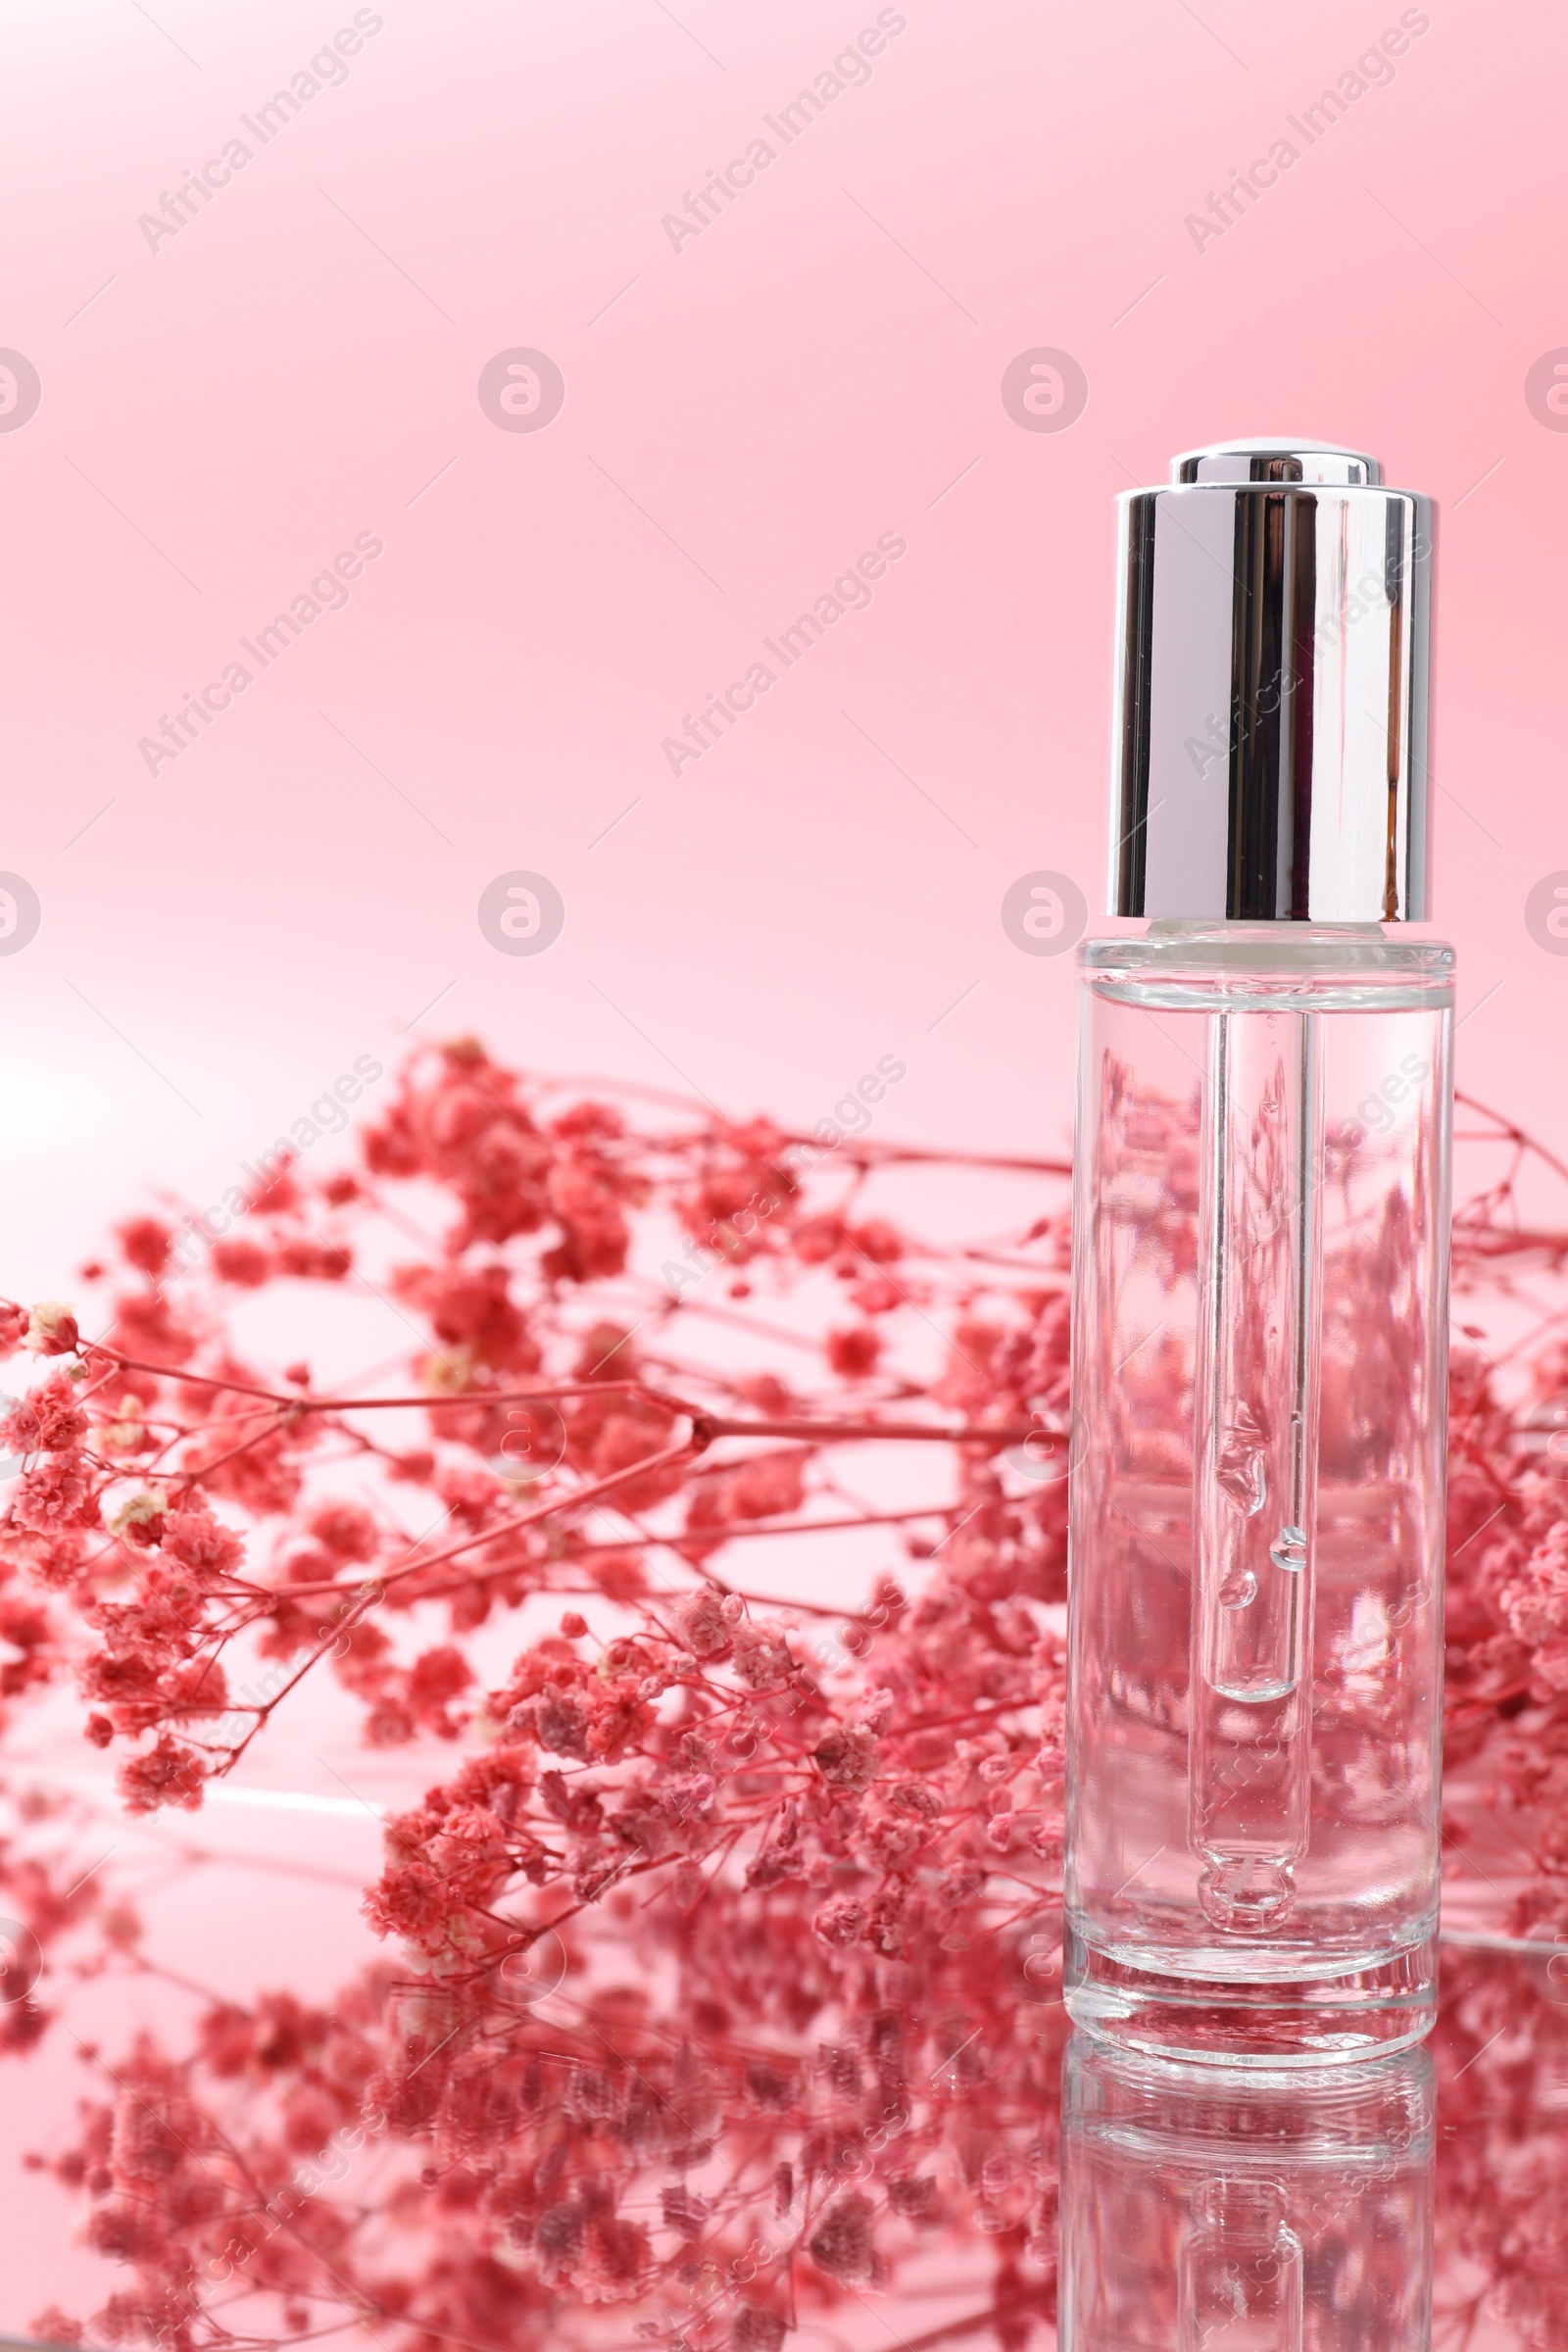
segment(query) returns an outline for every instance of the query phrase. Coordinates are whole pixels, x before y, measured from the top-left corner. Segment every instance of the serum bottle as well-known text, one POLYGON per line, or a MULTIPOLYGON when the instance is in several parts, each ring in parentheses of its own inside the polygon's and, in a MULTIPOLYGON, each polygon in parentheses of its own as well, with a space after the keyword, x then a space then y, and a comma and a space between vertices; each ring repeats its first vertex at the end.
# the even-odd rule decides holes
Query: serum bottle
POLYGON ((1080 1065, 1076 1165, 1065 1971, 1069 2012, 1090 2031, 1153 2053, 1246 2065, 1316 2066, 1416 2041, 1433 2022, 1436 1990, 1453 952, 1399 930, 1427 910, 1427 692, 1432 517, 1427 500, 1384 486, 1376 461, 1320 443, 1220 445, 1177 460, 1171 486, 1123 498, 1110 906, 1148 927, 1080 951, 1080 1065))

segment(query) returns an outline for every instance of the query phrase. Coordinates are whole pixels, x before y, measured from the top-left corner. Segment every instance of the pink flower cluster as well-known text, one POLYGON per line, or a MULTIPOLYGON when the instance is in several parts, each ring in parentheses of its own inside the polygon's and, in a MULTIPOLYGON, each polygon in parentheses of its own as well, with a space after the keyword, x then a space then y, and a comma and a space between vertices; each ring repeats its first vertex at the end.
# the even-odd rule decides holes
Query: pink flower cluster
MULTIPOLYGON (((784 1130, 671 1108, 640 1119, 508 1072, 468 1041, 415 1059, 353 1173, 278 1176, 199 1270, 178 1276, 169 1223, 129 1218, 80 1306, 0 1307, 0 1345, 46 1360, 0 1432, 24 1464, 0 1537, 0 1701, 14 1713, 52 1681, 74 1680, 87 1742, 116 1753, 128 1808, 197 1807, 313 1675, 336 1678, 375 1747, 449 1743, 421 1802, 394 1816, 365 1913, 388 1951, 321 2009, 282 1991, 250 2007, 213 1999, 178 2055, 146 2039, 121 2053, 74 2146, 40 2159, 86 2201, 88 2243, 125 2266, 127 2285, 87 2322, 41 2316, 49 2340, 198 2347, 290 2341, 359 2318, 397 2352, 644 2341, 676 2352, 763 2352, 962 2251, 992 2339, 1015 2352, 1054 2320, 1066 1487, 1052 1474, 1067 1430, 1067 1226, 1057 1165, 1014 1232, 970 1247, 919 1245, 873 1199, 905 1155, 853 1139, 806 1177, 784 1130), (356 1396, 312 1385, 309 1288, 296 1295, 301 1357, 270 1375, 240 1350, 233 1309, 269 1284, 335 1285, 359 1269, 426 1334, 411 1364, 356 1396), (768 1599, 768 1541, 808 1529, 854 1535, 873 1563, 849 1607, 768 1599), (902 1447, 907 1499, 875 1507, 858 1491, 855 1448, 902 1447), (433 1214, 451 1219, 439 1245, 411 1250, 433 1214)), ((1548 1444, 1568 1366, 1547 1349, 1523 1396, 1468 1350, 1455 1361, 1449 1746, 1530 1822, 1537 1866, 1517 1925, 1568 1927, 1568 1498, 1548 1444)), ((3 2047, 30 2047, 69 1993, 68 1955, 96 1932, 93 1971, 148 1967, 111 1871, 66 1899, 39 1861, 0 1847, 0 1894, 47 1955, 38 1991, 0 2009, 3 2047)), ((1452 2242, 1506 2282, 1531 2327, 1568 2272, 1538 2188, 1526 2187, 1514 2235, 1452 2219, 1452 2242)), ((1461 1285, 1506 1283, 1517 1227, 1498 1204, 1459 1230, 1461 1285)), ((1462 2072, 1468 2099, 1495 2084, 1485 2054, 1462 2072)))

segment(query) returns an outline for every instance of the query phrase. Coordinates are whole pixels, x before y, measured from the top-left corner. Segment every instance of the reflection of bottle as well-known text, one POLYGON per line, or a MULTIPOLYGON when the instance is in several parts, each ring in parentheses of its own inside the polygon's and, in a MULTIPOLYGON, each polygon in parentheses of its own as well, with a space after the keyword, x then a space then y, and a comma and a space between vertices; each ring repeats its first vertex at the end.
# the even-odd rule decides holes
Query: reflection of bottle
POLYGON ((1276 2180, 1219 2175, 1202 2183, 1192 2199, 1193 2226, 1184 2234, 1178 2254, 1176 2352, 1209 2352, 1214 2338, 1224 2335, 1236 2352, 1303 2352, 1303 2246, 1287 2221, 1287 2194, 1276 2180))
POLYGON ((1241 2071, 1160 2061, 1078 2034, 1069 2045, 1063 2079, 1060 2352, 1416 2352, 1430 2342, 1434 2085, 1428 2054, 1414 2049, 1352 2064, 1241 2071))
POLYGON ((1114 910, 1154 918, 1145 936, 1089 943, 1081 952, 1084 1007, 1075 1224, 1074 1403, 1084 1443, 1072 1502, 1066 1984, 1075 2019, 1154 2051, 1307 2063, 1417 2037, 1431 2023, 1435 1989, 1452 951, 1381 928, 1425 913, 1429 508, 1352 453, 1286 444, 1239 445, 1178 460, 1176 487, 1124 500, 1119 782, 1111 840, 1114 910))

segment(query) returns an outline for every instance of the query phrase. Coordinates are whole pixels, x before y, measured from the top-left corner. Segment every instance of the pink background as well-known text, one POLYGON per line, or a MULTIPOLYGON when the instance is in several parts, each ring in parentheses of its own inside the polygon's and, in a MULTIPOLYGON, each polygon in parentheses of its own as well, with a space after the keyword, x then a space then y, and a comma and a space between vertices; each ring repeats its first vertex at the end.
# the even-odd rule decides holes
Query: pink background
POLYGON ((133 1180, 153 1176, 211 1200, 358 1054, 466 1029, 549 1067, 610 1070, 811 1120, 884 1052, 910 1063, 892 1117, 906 1135, 1054 1149, 1067 1119, 1070 963, 1021 956, 1000 927, 1003 891, 1030 868, 1064 869, 1102 904, 1113 496, 1200 439, 1285 426, 1365 446, 1442 506, 1437 737, 1439 911, 1479 1012, 1460 1037, 1460 1078, 1568 1138, 1552 1078, 1568 975, 1524 930, 1526 892, 1568 858, 1560 808, 1560 531, 1568 444, 1526 409, 1525 371, 1568 334, 1560 245, 1560 103, 1568 26, 1547 5, 1429 10, 1431 27, 1241 222, 1198 252, 1183 220, 1400 17, 1397 8, 1142 4, 1109 13, 911 0, 865 85, 847 90, 705 231, 674 250, 661 220, 838 55, 877 9, 807 0, 785 12, 721 0, 383 7, 381 31, 185 228, 150 249, 137 221, 354 17, 352 6, 258 6, 11 1, 0 93, 4 342, 39 368, 43 404, 0 448, 6 517, 3 850, 43 900, 39 937, 0 965, 11 1285, 57 1283, 133 1180), (672 777, 661 740, 887 530, 909 554, 715 749, 672 777), (181 759, 149 775, 136 744, 363 530, 386 553, 181 759), (479 892, 513 868, 542 869, 565 897, 566 931, 544 956, 502 957, 477 929, 479 892), (1064 347, 1088 373, 1088 411, 1064 433, 1022 431, 1001 404, 1003 368, 1034 345, 1064 347), (564 372, 565 407, 543 432, 498 431, 475 395, 484 363, 514 345, 543 348, 564 372))
MULTIPOLYGON (((1 440, 4 867, 41 897, 39 936, 0 965, 0 1064, 9 1211, 3 1289, 51 1294, 143 1178, 211 1201, 359 1055, 474 1029, 503 1054, 560 1070, 604 1070, 809 1123, 884 1054, 908 1061, 886 1132, 999 1151, 1056 1151, 1068 1120, 1071 963, 1020 955, 1001 928, 1003 893, 1030 868, 1064 870, 1102 904, 1114 493, 1164 478, 1171 453, 1216 435, 1290 429, 1365 447, 1441 506, 1436 751, 1438 912, 1463 956, 1459 1080, 1568 1147, 1559 1077, 1568 969, 1526 933, 1525 896, 1568 858, 1561 770, 1562 530, 1568 444, 1526 407, 1526 371, 1568 337, 1561 228, 1561 108, 1568 23, 1549 5, 1433 5, 1405 56, 1228 232, 1199 251, 1183 222, 1401 16, 1382 0, 1279 10, 1247 0, 1049 11, 1028 0, 909 0, 875 66, 678 252, 661 222, 878 17, 873 0, 475 0, 455 9, 388 0, 342 83, 316 98, 183 228, 151 250, 137 222, 354 18, 351 1, 6 0, 0 97, 0 338, 40 371, 38 414, 1 440), (721 744, 674 777, 660 743, 886 531, 908 553, 721 744), (137 743, 363 531, 385 553, 197 743, 150 776, 137 743), (565 899, 564 935, 539 957, 499 956, 477 927, 480 892, 514 868, 543 870, 565 899), (1063 433, 1020 430, 999 396, 1004 368, 1032 346, 1065 348, 1088 374, 1088 410, 1063 433), (478 405, 480 368, 512 346, 542 348, 564 373, 564 410, 542 432, 499 431, 478 405)), ((19 2276, 13 2325, 40 2298, 19 2276)))

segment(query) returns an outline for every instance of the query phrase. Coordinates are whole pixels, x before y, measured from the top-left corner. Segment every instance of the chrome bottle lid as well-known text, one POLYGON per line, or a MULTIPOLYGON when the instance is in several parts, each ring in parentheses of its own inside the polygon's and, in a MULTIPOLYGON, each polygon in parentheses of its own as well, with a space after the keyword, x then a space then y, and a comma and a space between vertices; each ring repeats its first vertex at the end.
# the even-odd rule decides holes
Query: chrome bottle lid
POLYGON ((1110 912, 1130 916, 1353 922, 1426 918, 1428 847, 1427 720, 1433 508, 1424 496, 1385 487, 1377 460, 1330 444, 1285 438, 1221 443, 1175 460, 1171 485, 1120 497, 1110 912))

